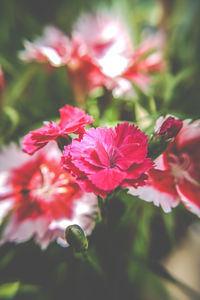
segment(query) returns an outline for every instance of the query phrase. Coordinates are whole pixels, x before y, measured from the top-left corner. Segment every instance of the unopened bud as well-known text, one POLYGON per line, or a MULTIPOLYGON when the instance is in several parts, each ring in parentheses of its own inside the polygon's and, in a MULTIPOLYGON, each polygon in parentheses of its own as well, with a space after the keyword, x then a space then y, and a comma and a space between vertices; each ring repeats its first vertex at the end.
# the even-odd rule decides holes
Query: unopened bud
POLYGON ((183 125, 182 121, 171 116, 169 116, 164 119, 165 118, 161 117, 157 120, 155 131, 155 132, 151 137, 149 141, 148 156, 153 160, 156 158, 165 151, 168 146, 175 138, 181 129, 183 125))
POLYGON ((166 139, 172 138, 176 137, 176 136, 182 127, 183 123, 182 121, 171 116, 168 116, 168 117, 164 119, 157 133, 156 134, 160 136, 165 136, 166 139))
POLYGON ((67 242, 75 251, 80 252, 85 252, 88 248, 88 241, 82 229, 79 225, 71 225, 67 227, 65 231, 65 237, 67 242))

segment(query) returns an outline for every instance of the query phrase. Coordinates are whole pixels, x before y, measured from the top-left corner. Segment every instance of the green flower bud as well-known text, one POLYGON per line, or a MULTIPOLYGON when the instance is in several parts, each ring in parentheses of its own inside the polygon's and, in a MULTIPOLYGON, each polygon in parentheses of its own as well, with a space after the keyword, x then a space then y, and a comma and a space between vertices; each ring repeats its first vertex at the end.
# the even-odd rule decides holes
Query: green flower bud
POLYGON ((80 252, 85 252, 88 248, 88 241, 82 229, 79 225, 71 225, 67 227, 65 231, 65 236, 66 240, 68 243, 75 251, 80 252))

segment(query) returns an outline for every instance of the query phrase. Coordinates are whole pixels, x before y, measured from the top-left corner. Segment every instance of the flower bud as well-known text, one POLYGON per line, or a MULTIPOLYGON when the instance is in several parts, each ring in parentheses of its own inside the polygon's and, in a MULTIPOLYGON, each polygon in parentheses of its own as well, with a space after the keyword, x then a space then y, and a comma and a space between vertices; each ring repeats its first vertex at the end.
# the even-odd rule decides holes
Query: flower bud
POLYGON ((166 139, 171 138, 177 137, 176 136, 182 127, 183 123, 182 121, 171 116, 167 116, 163 121, 157 133, 156 131, 156 134, 160 136, 165 136, 166 139))
POLYGON ((82 229, 79 225, 71 225, 67 227, 65 231, 65 237, 67 242, 75 251, 80 252, 85 252, 88 248, 88 241, 85 235, 83 230, 82 229))
POLYGON ((183 125, 182 121, 171 116, 169 116, 165 118, 161 117, 159 118, 156 123, 155 132, 151 137, 149 142, 148 155, 153 160, 157 157, 163 152, 164 152, 170 143, 172 142, 179 132, 183 125))

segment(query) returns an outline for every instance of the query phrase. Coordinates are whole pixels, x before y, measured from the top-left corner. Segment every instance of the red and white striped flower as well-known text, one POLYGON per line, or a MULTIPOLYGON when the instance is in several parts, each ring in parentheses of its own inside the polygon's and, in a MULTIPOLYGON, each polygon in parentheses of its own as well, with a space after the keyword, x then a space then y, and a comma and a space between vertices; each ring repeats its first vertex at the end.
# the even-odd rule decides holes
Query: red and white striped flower
POLYGON ((142 45, 138 47, 133 46, 130 35, 124 23, 116 15, 103 11, 92 14, 86 14, 81 16, 75 24, 70 39, 52 25, 45 28, 43 37, 36 39, 34 43, 25 42, 25 50, 20 52, 21 59, 28 61, 36 61, 42 63, 47 63, 55 67, 66 65, 69 76, 76 99, 80 102, 84 100, 87 95, 96 88, 103 86, 112 91, 115 98, 124 95, 131 96, 133 93, 132 83, 136 84, 142 91, 147 92, 152 81, 151 74, 157 72, 161 72, 164 66, 161 49, 163 45, 163 40, 159 34, 146 38, 142 45))
POLYGON ((87 46, 87 50, 90 56, 100 68, 101 72, 105 75, 104 84, 107 88, 113 91, 114 96, 118 97, 124 94, 130 95, 133 90, 131 81, 139 87, 146 93, 152 81, 151 74, 157 72, 161 72, 164 67, 163 59, 161 50, 164 43, 163 35, 159 34, 148 36, 140 46, 136 48, 133 46, 130 35, 124 23, 115 14, 115 16, 108 12, 102 11, 95 14, 87 14, 82 16, 78 21, 72 34, 82 39, 87 46))
POLYGON ((64 234, 66 227, 70 225, 77 224, 82 227, 86 234, 90 234, 94 226, 94 217, 97 209, 96 196, 92 193, 86 193, 81 190, 74 177, 66 171, 61 169, 60 160, 61 152, 53 142, 50 142, 48 146, 38 152, 31 157, 21 151, 18 147, 13 144, 3 149, 0 153, 0 221, 1 223, 8 213, 11 213, 1 236, 0 243, 11 242, 21 243, 33 238, 44 250, 50 242, 56 240, 65 245, 64 234))
POLYGON ((157 206, 161 206, 165 212, 170 212, 172 207, 177 206, 181 201, 187 209, 198 216, 200 216, 200 120, 191 123, 187 120, 183 122, 183 126, 174 140, 162 154, 155 161, 157 167, 149 171, 149 177, 146 186, 137 188, 139 189, 130 188, 129 193, 134 195, 138 195, 140 198, 149 202, 153 202, 157 206))

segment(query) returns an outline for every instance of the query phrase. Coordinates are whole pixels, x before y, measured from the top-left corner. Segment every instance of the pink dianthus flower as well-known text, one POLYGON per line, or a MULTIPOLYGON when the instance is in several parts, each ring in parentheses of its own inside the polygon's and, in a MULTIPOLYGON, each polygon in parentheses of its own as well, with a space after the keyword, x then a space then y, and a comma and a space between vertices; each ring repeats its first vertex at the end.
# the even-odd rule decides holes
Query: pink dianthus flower
POLYGON ((61 168, 60 157, 61 153, 56 144, 51 142, 49 145, 31 157, 21 151, 18 147, 13 144, 3 149, 0 153, 0 223, 9 214, 8 219, 0 238, 0 244, 7 242, 14 242, 19 243, 24 242, 32 238, 40 245, 42 249, 46 248, 50 242, 56 240, 63 245, 66 245, 64 238, 66 226, 77 224, 82 227, 86 234, 90 234, 94 226, 94 217, 97 210, 97 200, 95 194, 83 192, 71 174, 61 168))
POLYGON ((147 177, 146 172, 154 165, 147 156, 147 149, 148 141, 147 136, 136 127, 127 123, 122 124, 118 124, 114 129, 105 127, 99 128, 92 128, 86 131, 81 140, 73 140, 71 144, 65 147, 63 155, 63 167, 71 172, 76 177, 79 184, 86 192, 93 192, 100 196, 104 197, 118 187, 136 186, 136 187, 144 184, 147 177))
POLYGON ((148 35, 139 47, 134 47, 132 42, 130 33, 124 22, 115 14, 104 11, 99 11, 93 14, 86 14, 81 16, 75 25, 71 36, 78 36, 87 46, 87 51, 89 55, 100 69, 104 77, 103 85, 108 89, 112 91, 114 96, 117 97, 124 95, 131 96, 133 92, 132 82, 136 84, 143 92, 148 92, 152 79, 151 74, 161 72, 164 68, 162 50, 164 43, 164 35, 160 33, 152 35, 148 35))
POLYGON ((104 11, 99 11, 93 14, 83 14, 74 25, 71 37, 66 36, 53 26, 49 26, 45 27, 43 36, 35 40, 33 43, 25 42, 25 50, 20 52, 20 58, 26 61, 36 61, 42 63, 47 63, 51 66, 58 67, 65 65, 70 78, 75 97, 78 103, 84 101, 88 94, 98 87, 105 87, 112 92, 115 97, 119 97, 123 95, 130 97, 134 94, 133 89, 132 82, 140 88, 143 92, 147 92, 152 81, 151 74, 162 71, 164 67, 163 59, 162 55, 163 39, 161 34, 157 34, 147 37, 143 43, 138 47, 134 47, 131 38, 130 34, 126 27, 124 22, 115 14, 104 11))
POLYGON ((78 108, 75 108, 69 105, 66 105, 59 110, 61 119, 58 124, 52 121, 50 122, 45 122, 44 126, 40 128, 30 132, 24 137, 23 146, 23 151, 31 155, 46 145, 50 140, 55 140, 59 143, 60 138, 63 137, 67 143, 68 138, 68 134, 72 133, 82 135, 84 132, 85 125, 93 122, 93 117, 88 115, 82 110, 78 108))
POLYGON ((76 99, 79 103, 83 102, 88 94, 98 87, 102 87, 107 79, 105 75, 103 74, 99 65, 95 61, 92 57, 89 51, 88 46, 82 39, 77 36, 73 36, 71 40, 71 55, 69 60, 66 66, 68 75, 71 82, 73 91, 76 99))

